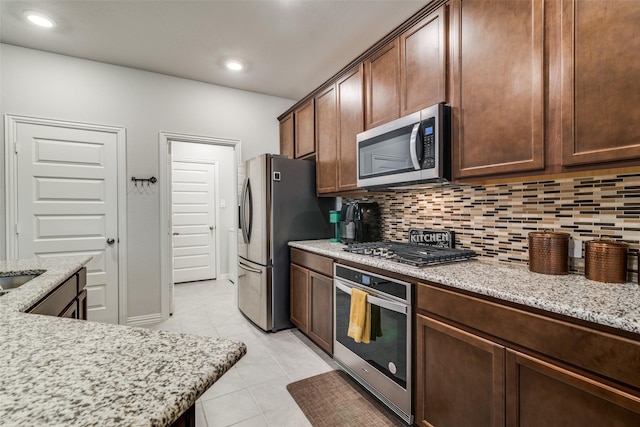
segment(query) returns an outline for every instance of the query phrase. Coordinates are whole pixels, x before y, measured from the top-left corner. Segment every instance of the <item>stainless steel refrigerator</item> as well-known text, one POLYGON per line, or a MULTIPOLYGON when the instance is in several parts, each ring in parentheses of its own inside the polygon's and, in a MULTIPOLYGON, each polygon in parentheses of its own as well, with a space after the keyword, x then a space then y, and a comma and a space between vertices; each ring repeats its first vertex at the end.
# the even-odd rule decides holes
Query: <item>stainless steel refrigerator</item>
POLYGON ((238 307, 244 315, 264 331, 275 331, 290 327, 289 252, 288 241, 330 238, 329 210, 335 209, 335 198, 316 198, 315 177, 315 163, 310 161, 289 159, 278 155, 264 154, 244 162, 245 178, 240 199, 239 219, 242 237, 238 245, 238 307))

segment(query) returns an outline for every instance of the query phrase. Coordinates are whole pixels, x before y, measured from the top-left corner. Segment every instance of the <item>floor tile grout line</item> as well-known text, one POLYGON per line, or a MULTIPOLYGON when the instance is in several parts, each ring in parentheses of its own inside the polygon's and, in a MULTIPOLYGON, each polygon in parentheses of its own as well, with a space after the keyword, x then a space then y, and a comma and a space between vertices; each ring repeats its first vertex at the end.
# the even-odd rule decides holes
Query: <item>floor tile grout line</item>
MULTIPOLYGON (((217 324, 217 320, 209 307, 215 305, 222 310, 228 309, 230 313, 237 313, 236 289, 234 285, 227 281, 221 281, 222 286, 217 290, 209 289, 199 292, 197 286, 207 286, 217 283, 211 280, 208 284, 202 283, 182 289, 188 293, 188 298, 177 295, 175 316, 172 320, 171 329, 178 327, 183 333, 194 333, 212 331, 221 338, 238 339, 242 341, 242 337, 236 335, 246 335, 245 339, 254 340, 256 344, 260 343, 266 353, 283 374, 279 379, 266 379, 255 384, 248 385, 247 381, 240 372, 241 366, 236 365, 231 369, 239 369, 236 373, 240 379, 241 388, 211 397, 205 401, 201 397, 198 401, 202 414, 201 420, 208 425, 210 424, 203 403, 226 396, 235 392, 248 392, 264 424, 270 427, 276 427, 269 422, 269 418, 274 418, 276 408, 265 411, 260 405, 256 394, 259 386, 270 381, 281 381, 288 384, 294 381, 294 376, 300 377, 305 375, 305 370, 312 372, 320 368, 336 369, 333 365, 323 358, 313 346, 313 342, 307 339, 294 328, 282 331, 280 335, 259 333, 256 326, 250 323, 244 316, 240 316, 222 326, 217 324), (291 349, 300 350, 304 349, 302 360, 308 361, 309 366, 305 367, 304 362, 299 367, 296 362, 295 368, 291 373, 287 369, 288 365, 279 346, 274 340, 281 340, 285 348, 285 353, 291 349), (181 304, 190 305, 194 309, 182 311, 178 308, 181 304), (222 331, 227 327, 226 333, 233 332, 232 336, 222 336, 222 331), (193 315, 194 310, 204 310, 203 314, 193 315), (216 304, 207 301, 213 299, 216 304), (300 372, 295 372, 299 368, 300 372)), ((241 424, 257 416, 258 414, 244 418, 244 414, 239 411, 236 415, 243 418, 230 425, 241 424)), ((253 359, 246 366, 257 362, 253 359)))

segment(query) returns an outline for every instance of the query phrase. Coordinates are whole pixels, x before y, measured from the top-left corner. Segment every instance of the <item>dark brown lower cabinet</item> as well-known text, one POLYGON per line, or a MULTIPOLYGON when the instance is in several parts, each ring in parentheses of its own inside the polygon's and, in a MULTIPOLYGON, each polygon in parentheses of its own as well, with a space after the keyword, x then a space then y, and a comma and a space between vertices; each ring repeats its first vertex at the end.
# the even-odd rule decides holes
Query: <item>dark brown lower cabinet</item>
POLYGON ((333 346, 333 279, 329 277, 309 271, 310 308, 308 336, 325 351, 331 354, 333 346))
POLYGON ((332 277, 333 259, 292 248, 291 253, 290 278, 290 313, 291 321, 306 335, 328 354, 332 354, 333 348, 333 281, 332 277))
POLYGON ((429 284, 419 284, 417 290, 416 341, 416 394, 415 409, 417 425, 427 427, 481 426, 538 427, 569 427, 598 426, 625 427, 640 426, 640 392, 637 386, 640 382, 640 339, 628 336, 621 336, 498 303, 429 284))
POLYGON ((171 427, 196 427, 196 423, 195 404, 190 407, 175 421, 171 425, 171 427))
POLYGON ((640 398, 581 375, 535 358, 512 350, 507 350, 506 356, 507 378, 507 425, 523 427, 544 426, 570 427, 593 426, 624 427, 640 426, 640 398))
POLYGON ((291 264, 290 269, 290 316, 292 323, 298 327, 303 333, 308 334, 309 318, 309 270, 298 265, 291 264))
POLYGON ((87 292, 85 288, 86 284, 86 267, 83 267, 51 291, 44 297, 30 308, 27 312, 35 314, 39 314, 85 320, 87 319, 86 300, 87 292))
POLYGON ((504 426, 504 369, 505 347, 419 314, 416 323, 417 352, 416 367, 417 388, 416 393, 416 424, 427 427, 452 426, 482 426, 493 427, 504 426))

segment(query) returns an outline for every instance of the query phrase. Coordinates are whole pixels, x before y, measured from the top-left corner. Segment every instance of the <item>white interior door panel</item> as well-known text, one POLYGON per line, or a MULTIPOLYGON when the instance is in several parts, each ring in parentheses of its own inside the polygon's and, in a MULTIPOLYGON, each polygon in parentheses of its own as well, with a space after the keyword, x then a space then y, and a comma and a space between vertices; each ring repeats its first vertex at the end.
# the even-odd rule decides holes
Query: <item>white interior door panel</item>
POLYGON ((217 276, 216 265, 215 240, 216 236, 215 199, 215 165, 206 163, 198 163, 174 160, 172 164, 172 216, 173 238, 173 277, 174 283, 213 279, 217 276))
POLYGON ((87 300, 89 320, 118 323, 119 285, 118 280, 118 134, 111 131, 104 131, 59 123, 53 124, 17 123, 15 138, 17 147, 17 214, 18 258, 47 257, 70 255, 89 255, 94 257, 87 267, 87 300), (107 239, 113 239, 113 244, 108 244, 107 239))

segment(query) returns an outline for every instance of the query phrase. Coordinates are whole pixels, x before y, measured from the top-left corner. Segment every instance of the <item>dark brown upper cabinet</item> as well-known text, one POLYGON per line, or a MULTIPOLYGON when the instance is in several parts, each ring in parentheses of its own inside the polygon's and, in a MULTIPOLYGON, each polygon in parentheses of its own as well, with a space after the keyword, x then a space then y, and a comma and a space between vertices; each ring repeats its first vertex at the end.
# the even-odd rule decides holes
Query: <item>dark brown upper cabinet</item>
POLYGON ((368 129, 398 118, 400 114, 400 57, 399 40, 395 39, 390 43, 385 46, 364 62, 366 113, 366 128, 368 129))
POLYGON ((448 36, 447 31, 447 16, 448 6, 443 5, 400 35, 400 84, 401 94, 400 117, 409 114, 440 102, 448 101, 446 88, 448 36))
POLYGON ((544 129, 544 0, 516 0, 494 1, 452 0, 450 26, 451 47, 453 172, 454 180, 515 172, 541 171, 545 168, 544 129))
POLYGON ((368 129, 388 122, 436 103, 446 101, 446 69, 447 61, 446 6, 441 6, 380 49, 364 61, 366 121, 364 128, 368 129))
POLYGON ((332 84, 320 92, 315 98, 315 127, 317 148, 316 157, 316 185, 318 194, 324 194, 337 192, 338 174, 337 139, 337 119, 336 86, 332 84))
POLYGON ((587 1, 563 0, 561 5, 562 105, 562 164, 566 166, 621 161, 640 158, 640 49, 640 38, 638 31, 640 20, 640 1, 587 1))
POLYGON ((299 158, 314 154, 316 149, 315 138, 315 124, 314 103, 314 99, 310 99, 294 111, 294 121, 295 131, 294 144, 295 158, 299 158))
POLYGON ((347 72, 334 83, 319 91, 315 98, 315 132, 317 144, 316 163, 317 190, 318 194, 329 194, 357 190, 356 135, 364 130, 363 77, 363 65, 360 64, 347 72))
POLYGON ((295 154, 294 151, 294 117, 293 113, 287 114, 287 116, 280 120, 279 129, 280 127, 280 154, 285 155, 293 160, 295 154))
POLYGON ((338 183, 338 191, 348 191, 357 189, 357 168, 356 135, 364 130, 363 73, 363 65, 360 64, 349 71, 336 82, 337 110, 338 183))

